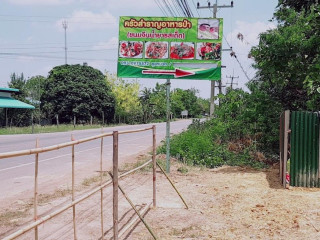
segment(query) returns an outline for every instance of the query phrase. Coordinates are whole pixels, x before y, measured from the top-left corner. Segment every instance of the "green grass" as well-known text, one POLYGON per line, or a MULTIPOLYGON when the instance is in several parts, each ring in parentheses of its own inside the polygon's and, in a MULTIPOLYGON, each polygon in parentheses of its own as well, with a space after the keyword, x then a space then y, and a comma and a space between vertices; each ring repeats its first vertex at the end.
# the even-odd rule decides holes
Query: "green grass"
MULTIPOLYGON (((36 125, 34 127, 34 134, 41 133, 64 132, 76 130, 94 129, 101 128, 102 126, 97 124, 93 125, 76 125, 76 127, 75 127, 71 124, 60 124, 59 126, 53 125, 44 126, 36 125)), ((0 135, 25 134, 31 134, 32 132, 32 127, 30 126, 28 127, 16 127, 0 128, 0 135)), ((116 125, 106 125, 108 126, 104 126, 105 127, 111 127, 116 125)))

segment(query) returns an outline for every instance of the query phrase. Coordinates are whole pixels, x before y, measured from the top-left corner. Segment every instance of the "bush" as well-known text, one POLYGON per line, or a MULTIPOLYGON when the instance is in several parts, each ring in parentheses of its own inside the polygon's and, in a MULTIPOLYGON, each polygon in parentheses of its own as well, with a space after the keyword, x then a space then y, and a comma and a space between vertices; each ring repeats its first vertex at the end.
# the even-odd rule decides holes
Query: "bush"
MULTIPOLYGON (((200 120, 194 120, 187 130, 178 135, 173 136, 170 147, 171 155, 176 157, 180 160, 190 165, 196 165, 205 166, 211 168, 218 167, 223 165, 238 166, 250 166, 256 168, 262 168, 266 166, 266 164, 255 160, 253 155, 255 150, 252 142, 248 146, 244 146, 236 151, 229 150, 228 144, 234 139, 234 132, 230 131, 230 127, 235 123, 222 122, 218 117, 204 122, 200 122, 200 120)), ((159 153, 165 153, 166 149, 164 144, 159 149, 159 153)))

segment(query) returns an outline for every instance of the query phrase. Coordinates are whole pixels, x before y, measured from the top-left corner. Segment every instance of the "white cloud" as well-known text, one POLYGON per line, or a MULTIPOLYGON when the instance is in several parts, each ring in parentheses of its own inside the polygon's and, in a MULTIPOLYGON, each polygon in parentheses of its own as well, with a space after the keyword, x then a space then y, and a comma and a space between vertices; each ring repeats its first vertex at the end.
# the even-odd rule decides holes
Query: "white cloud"
MULTIPOLYGON (((132 8, 132 10, 137 9, 141 10, 142 9, 147 9, 150 11, 152 11, 154 9, 158 8, 158 7, 155 2, 156 1, 146 0, 108 0, 107 3, 107 7, 111 9, 119 9, 119 6, 121 6, 126 9, 128 9, 132 8)), ((148 12, 145 15, 147 16, 151 14, 148 14, 148 12)), ((100 1, 102 0, 97 0, 100 1)))
POLYGON ((73 0, 7 0, 9 3, 17 5, 64 5, 69 4, 75 1, 73 0))
POLYGON ((93 46, 93 50, 98 50, 115 49, 116 51, 118 44, 118 39, 117 37, 113 37, 106 42, 99 42, 97 45, 93 46))
MULTIPOLYGON (((237 21, 235 27, 233 31, 225 35, 229 44, 233 47, 233 50, 236 54, 239 61, 250 79, 254 77, 256 72, 255 69, 252 68, 253 60, 248 58, 248 55, 252 47, 259 43, 259 34, 268 30, 276 27, 273 23, 269 23, 257 22, 252 23, 240 21, 237 21), (237 36, 240 32, 243 36, 243 41, 239 40, 237 36)), ((239 83, 238 87, 245 88, 244 85, 248 80, 242 70, 235 58, 230 56, 230 52, 224 52, 223 57, 223 65, 226 65, 227 68, 223 70, 223 78, 226 75, 230 76, 234 73, 235 77, 239 76, 241 78, 237 79, 239 83)), ((228 48, 228 45, 224 42, 224 49, 228 48)), ((231 79, 225 79, 225 82, 229 82, 231 79)))
POLYGON ((30 56, 20 56, 16 59, 21 62, 29 62, 35 60, 35 58, 30 56))
POLYGON ((117 27, 118 23, 117 24, 117 19, 110 13, 106 11, 101 13, 96 13, 88 11, 82 10, 77 10, 73 12, 72 16, 67 18, 58 20, 56 23, 56 27, 60 30, 62 29, 61 25, 64 20, 66 20, 68 24, 68 30, 70 31, 81 30, 87 30, 108 29, 116 27, 117 27))

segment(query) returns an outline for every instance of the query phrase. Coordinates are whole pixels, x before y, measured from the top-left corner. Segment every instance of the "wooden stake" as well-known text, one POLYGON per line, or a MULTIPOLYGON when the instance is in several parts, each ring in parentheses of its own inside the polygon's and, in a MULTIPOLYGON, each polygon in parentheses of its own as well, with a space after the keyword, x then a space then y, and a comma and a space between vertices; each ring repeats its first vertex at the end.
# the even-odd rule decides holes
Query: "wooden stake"
MULTIPOLYGON (((149 226, 139 212, 136 208, 133 203, 126 194, 119 184, 118 183, 118 187, 126 199, 134 210, 139 217, 140 219, 146 227, 154 239, 157 240, 157 238, 149 226)), ((108 172, 111 177, 113 178, 112 174, 109 172, 108 172)))
POLYGON ((153 136, 153 152, 152 156, 153 168, 153 206, 155 209, 156 205, 156 127, 157 126, 153 125, 153 132, 152 130, 153 136))
MULTIPOLYGON (((76 200, 75 199, 75 145, 72 145, 72 201, 76 200)), ((75 205, 73 205, 73 222, 74 236, 74 240, 77 240, 76 221, 76 212, 75 205)), ((73 141, 75 140, 73 134, 71 136, 71 141, 73 141)))
MULTIPOLYGON (((37 221, 38 217, 37 205, 38 203, 38 171, 39 157, 39 153, 35 154, 35 174, 34 191, 34 220, 37 221)), ((38 240, 38 226, 36 226, 35 229, 35 240, 38 240)), ((39 146, 39 140, 37 137, 36 142, 36 148, 40 147, 39 146)))
POLYGON ((114 131, 113 134, 113 177, 111 173, 111 176, 113 180, 113 222, 114 240, 118 240, 118 131, 114 131))
MULTIPOLYGON (((103 182, 103 144, 104 140, 102 136, 101 140, 100 163, 100 186, 102 186, 103 182)), ((102 187, 100 192, 101 194, 101 235, 102 233, 101 239, 103 240, 104 238, 104 232, 103 215, 103 189, 102 187)), ((102 135, 103 133, 103 128, 101 131, 102 135)))
MULTIPOLYGON (((137 214, 136 216, 132 218, 130 222, 129 222, 125 225, 123 226, 119 232, 119 237, 123 237, 121 236, 126 232, 134 225, 138 222, 139 218, 139 217, 137 214)), ((146 213, 150 208, 152 204, 152 202, 148 204, 144 207, 144 208, 140 210, 140 213, 143 217, 146 213)))
POLYGON ((179 196, 183 202, 187 209, 189 209, 189 208, 185 201, 180 193, 177 189, 172 181, 163 169, 157 161, 158 168, 159 167, 164 174, 168 180, 179 196))

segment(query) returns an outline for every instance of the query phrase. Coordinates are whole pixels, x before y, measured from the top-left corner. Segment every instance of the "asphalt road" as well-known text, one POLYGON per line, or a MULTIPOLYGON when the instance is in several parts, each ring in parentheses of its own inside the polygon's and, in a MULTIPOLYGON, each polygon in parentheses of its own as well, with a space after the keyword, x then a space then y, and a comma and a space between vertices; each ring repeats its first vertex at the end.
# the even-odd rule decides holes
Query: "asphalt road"
MULTIPOLYGON (((34 155, 24 156, 4 159, 0 159, 0 201, 24 193, 32 193, 34 184, 34 155)), ((4 135, 0 136, 0 153, 29 149, 35 148, 36 137, 39 139, 40 147, 49 146, 70 141, 72 133, 76 140, 100 134, 102 129, 93 129, 89 130, 81 130, 70 132, 40 134, 12 135, 4 135)), ((59 187, 63 181, 60 180, 67 178, 67 182, 64 186, 70 187, 71 175, 71 147, 65 148, 45 153, 39 155, 39 190, 46 189, 46 185, 50 184, 52 189, 59 187)), ((75 146, 75 155, 76 177, 80 177, 90 176, 99 170, 100 152, 101 139, 88 142, 75 146)), ((129 161, 130 157, 146 151, 152 146, 152 131, 143 132, 119 135, 119 161, 122 163, 129 161)), ((103 168, 105 170, 110 169, 112 165, 112 137, 104 137, 103 168)), ((144 125, 135 125, 104 128, 104 132, 121 131, 131 130, 145 128, 152 126, 152 124, 146 124, 144 125)), ((175 134, 185 130, 192 120, 182 120, 171 123, 171 134, 175 134)), ((157 144, 165 139, 166 129, 165 123, 156 123, 156 128, 157 144)))

